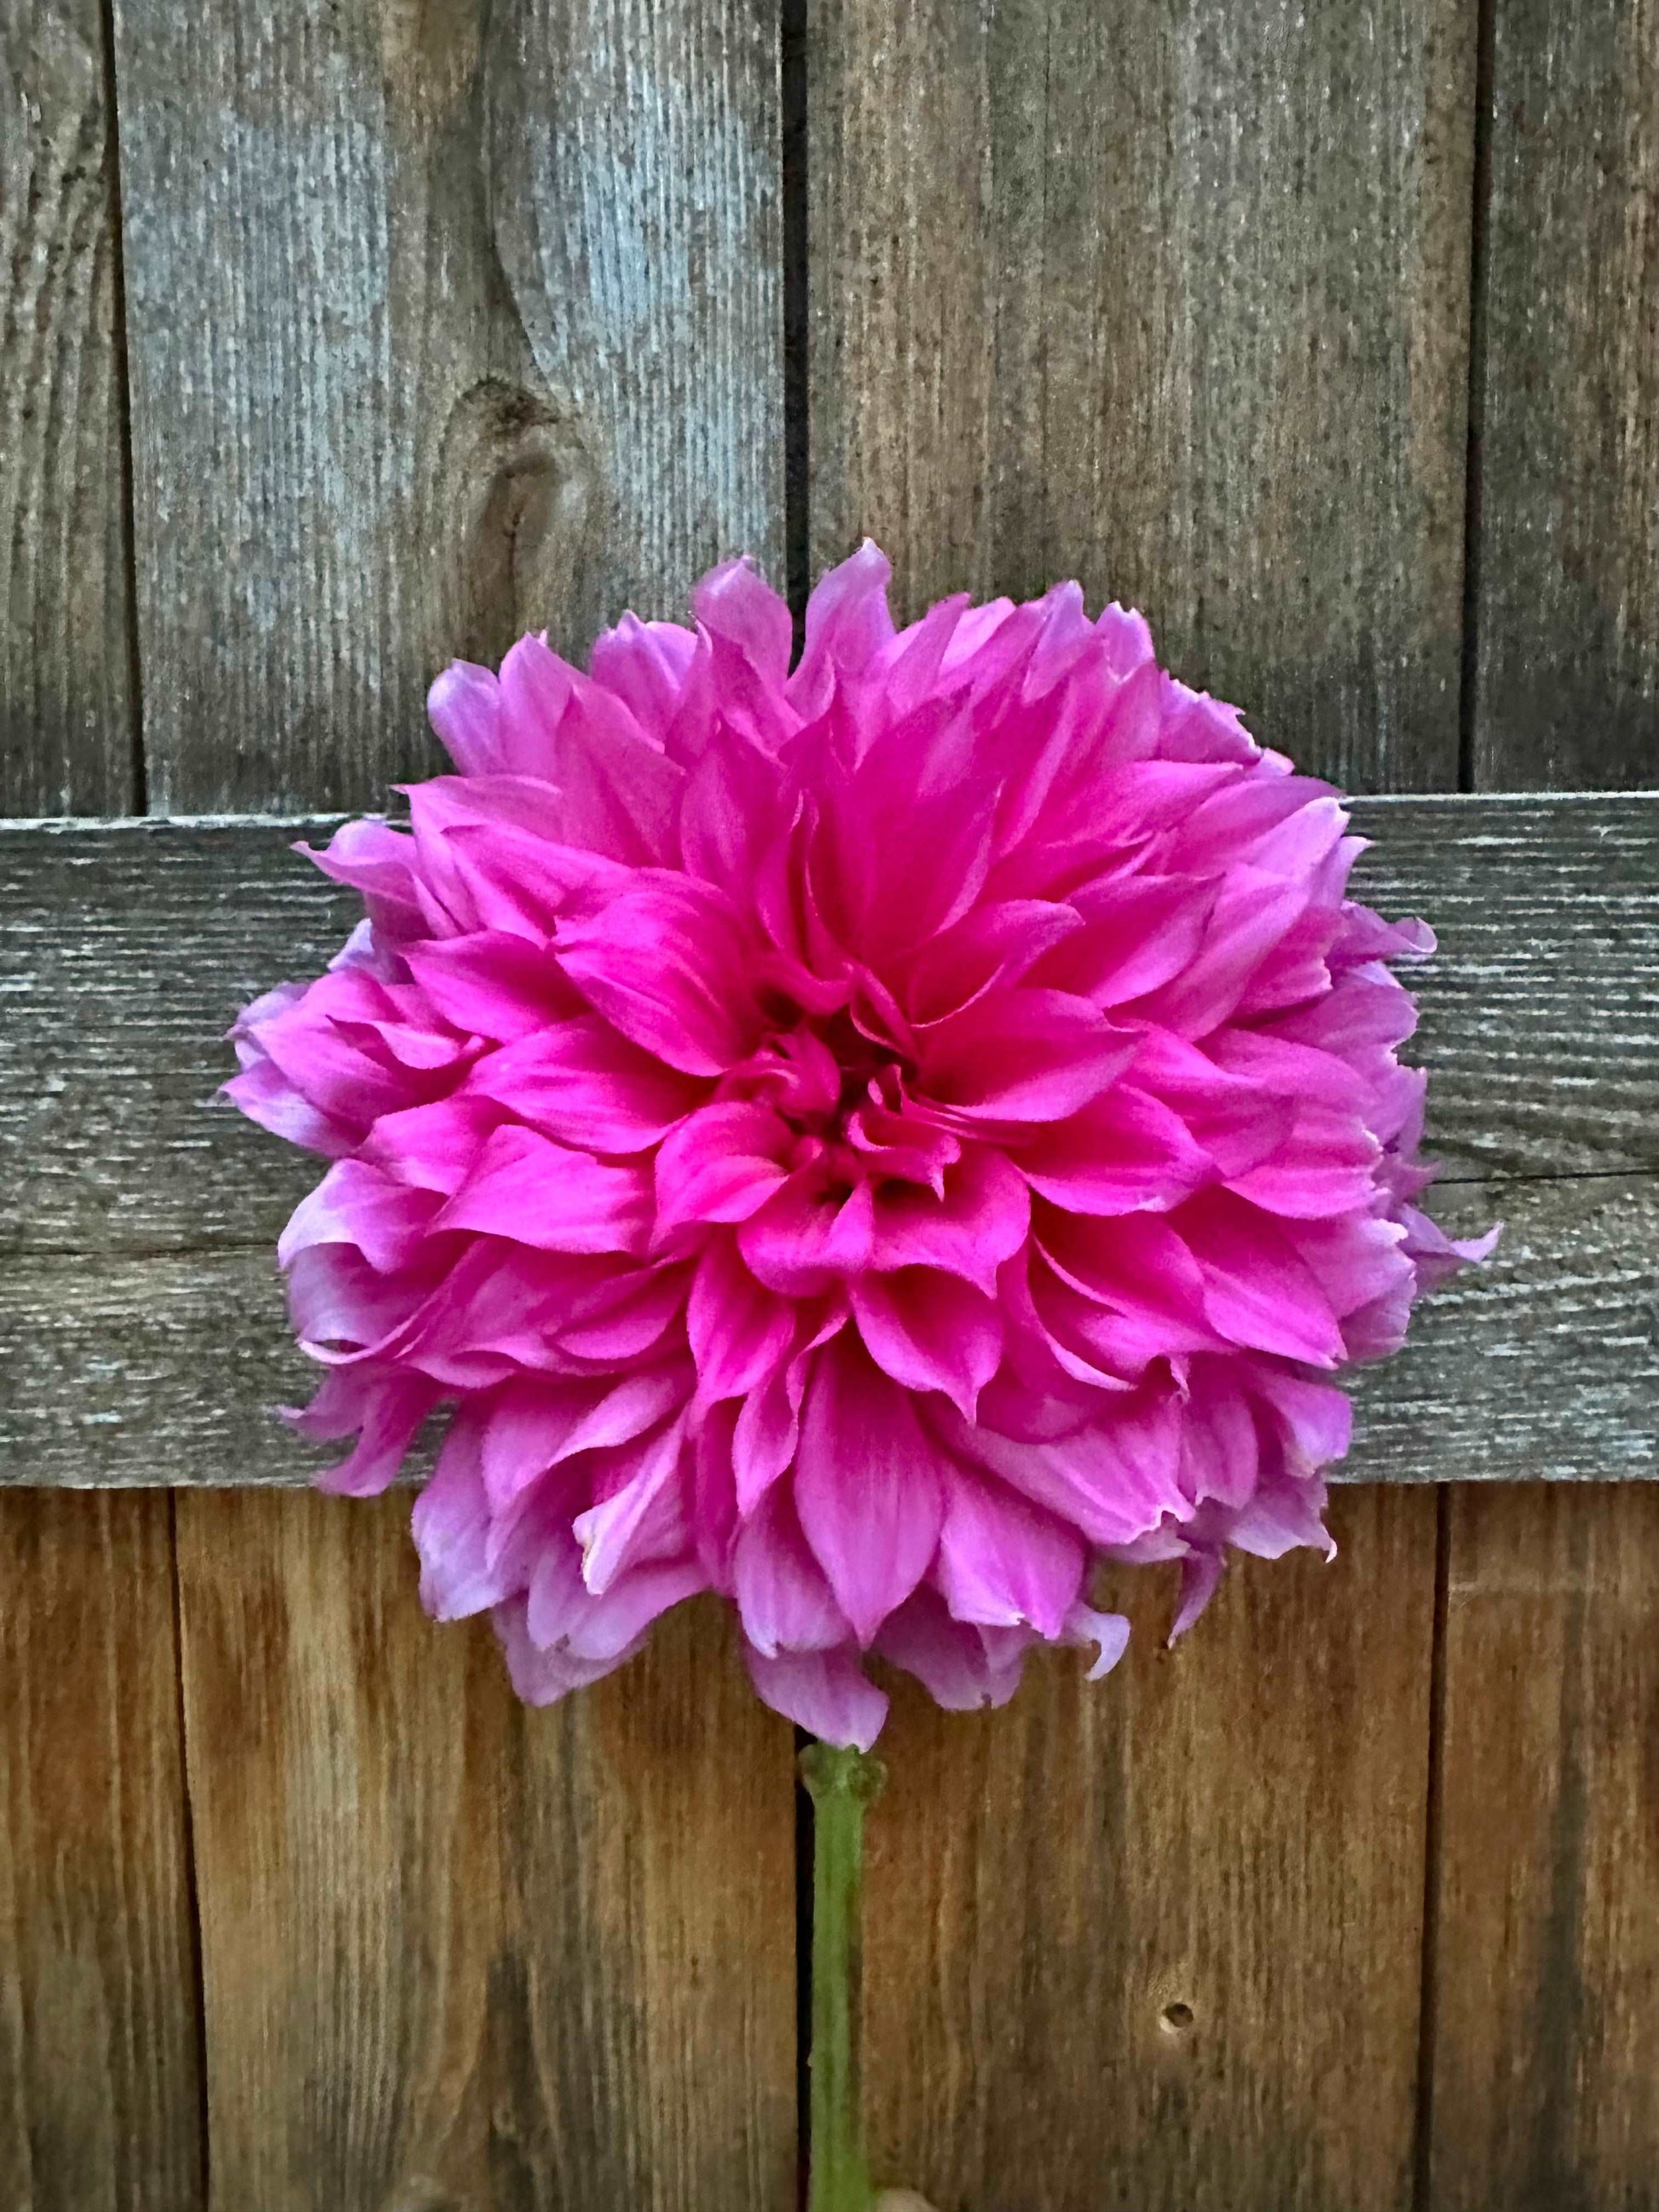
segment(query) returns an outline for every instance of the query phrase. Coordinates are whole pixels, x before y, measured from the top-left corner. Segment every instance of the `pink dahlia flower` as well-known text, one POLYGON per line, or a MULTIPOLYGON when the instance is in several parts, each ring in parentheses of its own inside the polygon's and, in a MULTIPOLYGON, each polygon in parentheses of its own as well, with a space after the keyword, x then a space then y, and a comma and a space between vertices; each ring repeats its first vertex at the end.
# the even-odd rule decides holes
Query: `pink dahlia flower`
POLYGON ((355 821, 316 860, 363 896, 368 915, 324 977, 272 991, 241 1017, 232 1097, 254 1120, 335 1162, 281 1240, 297 1334, 328 1376, 296 1425, 308 1437, 357 1439, 325 1486, 356 1496, 386 1487, 429 1413, 453 1407, 434 1471, 413 1510, 426 1606, 440 1619, 491 1612, 520 1694, 546 1702, 616 1668, 666 1609, 705 1589, 731 1601, 758 1694, 823 1738, 868 1747, 886 1711, 866 1655, 911 1672, 946 1707, 1001 1703, 1036 1640, 1092 1645, 1102 1673, 1127 1631, 1087 1601, 1097 1559, 1183 1561, 1182 1627, 1206 1601, 1228 1545, 1267 1556, 1327 1540, 1322 1474, 1350 1439, 1340 1370, 1398 1346, 1418 1290, 1463 1257, 1416 1208, 1423 1076, 1397 1061, 1414 1008, 1386 963, 1431 948, 1421 923, 1389 924, 1344 896, 1356 841, 1335 793, 1254 743, 1237 714, 1161 671, 1144 620, 1114 605, 1091 623, 1074 583, 1027 605, 949 600, 896 632, 884 557, 870 544, 817 586, 793 673, 788 610, 746 562, 718 568, 696 590, 694 629, 623 617, 580 673, 531 635, 492 672, 457 663, 434 684, 429 711, 458 772, 410 788, 410 828, 355 821))

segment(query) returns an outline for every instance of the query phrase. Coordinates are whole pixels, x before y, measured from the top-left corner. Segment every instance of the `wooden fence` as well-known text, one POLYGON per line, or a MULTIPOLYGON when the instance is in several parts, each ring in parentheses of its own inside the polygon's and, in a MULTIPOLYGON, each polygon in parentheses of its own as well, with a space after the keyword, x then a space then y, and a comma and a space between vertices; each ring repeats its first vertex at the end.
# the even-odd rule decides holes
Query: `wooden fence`
POLYGON ((1422 1341, 1366 1399, 1367 1439, 1335 1514, 1341 1559, 1236 1571, 1200 1632, 1165 1653, 1157 1583, 1127 1596, 1143 1632, 1107 1684, 1044 1665, 1001 1715, 948 1719, 901 1693, 886 1741, 896 1779, 873 1823, 865 2005, 878 2169, 966 2212, 1631 2212, 1659 2201, 1659 21, 1648 0, 0 0, 0 806, 38 822, 0 833, 0 2205, 38 2212, 781 2212, 797 2188, 798 1848, 790 1730, 753 1702, 713 1609, 676 1619, 624 1674, 547 1714, 515 1706, 485 1631, 430 1629, 416 1607, 404 1504, 319 1500, 263 1413, 291 1374, 269 1249, 307 1166, 206 1105, 234 1006, 281 969, 313 967, 339 911, 258 817, 372 805, 435 763, 421 699, 434 668, 544 623, 573 652, 623 605, 672 614, 703 566, 745 547, 793 586, 869 529, 891 553, 905 611, 945 590, 1033 592, 1061 573, 1143 606, 1178 672, 1243 703, 1262 735, 1374 799, 1377 890, 1443 925, 1426 1006, 1449 1220, 1512 1224, 1500 1261, 1425 1315, 1422 1341))

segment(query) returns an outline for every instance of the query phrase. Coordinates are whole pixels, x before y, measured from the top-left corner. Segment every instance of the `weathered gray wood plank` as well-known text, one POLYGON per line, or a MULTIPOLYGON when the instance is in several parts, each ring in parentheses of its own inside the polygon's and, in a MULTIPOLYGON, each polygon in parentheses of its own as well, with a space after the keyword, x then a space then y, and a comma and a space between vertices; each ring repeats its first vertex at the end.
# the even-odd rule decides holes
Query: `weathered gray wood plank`
POLYGON ((0 801, 15 812, 126 813, 134 806, 136 702, 131 695, 121 416, 114 137, 106 95, 106 58, 99 0, 0 0, 0 801))
MULTIPOLYGON (((1398 1482, 1638 1477, 1659 1474, 1659 1334, 1652 1255, 1659 1246, 1659 1177, 1589 1176, 1457 1186, 1440 1209, 1461 1230, 1505 1218, 1509 1232, 1498 1256, 1480 1275, 1462 1278, 1423 1307, 1407 1351, 1360 1385, 1360 1437, 1344 1480, 1398 1482)), ((22 1258, 0 1272, 0 1483, 249 1485, 298 1483, 323 1461, 286 1431, 272 1408, 308 1396, 317 1374, 293 1349, 270 1251, 112 1259, 22 1258)))
POLYGON ((906 608, 951 589, 1026 593, 1077 574, 1091 594, 1143 605, 1172 665, 1252 711, 1264 736, 1359 788, 1449 788, 1456 781, 1475 14, 1458 0, 1392 0, 1363 9, 1258 0, 1245 8, 1139 0, 1127 6, 929 3, 896 12, 878 0, 812 0, 810 54, 812 538, 821 563, 871 530, 893 554, 906 608))
MULTIPOLYGON (((245 1000, 278 979, 316 973, 344 936, 354 907, 289 848, 298 836, 325 841, 329 823, 220 822, 0 828, 0 1251, 143 1253, 272 1244, 286 1212, 315 1177, 315 1166, 212 1103, 233 1062, 222 1035, 245 1000)), ((1416 1048, 1433 1073, 1432 1133, 1454 1176, 1638 1171, 1659 1167, 1659 798, 1358 801, 1356 822, 1377 844, 1361 863, 1360 889, 1388 910, 1424 912, 1441 930, 1442 952, 1421 975, 1425 1024, 1416 1048)))
POLYGON ((1571 0, 1502 0, 1494 11, 1490 208, 1487 213, 1480 412, 1480 523, 1474 611, 1478 679, 1474 742, 1477 781, 1489 787, 1650 785, 1659 779, 1659 46, 1650 10, 1642 6, 1581 6, 1571 0))
POLYGON ((221 0, 191 8, 118 0, 115 10, 127 229, 138 604, 155 806, 361 805, 434 757, 421 707, 429 678, 452 653, 497 654, 517 630, 549 623, 568 645, 631 599, 653 613, 679 604, 690 579, 725 551, 781 554, 781 318, 775 33, 766 14, 736 0, 641 9, 617 0, 502 9, 221 0))

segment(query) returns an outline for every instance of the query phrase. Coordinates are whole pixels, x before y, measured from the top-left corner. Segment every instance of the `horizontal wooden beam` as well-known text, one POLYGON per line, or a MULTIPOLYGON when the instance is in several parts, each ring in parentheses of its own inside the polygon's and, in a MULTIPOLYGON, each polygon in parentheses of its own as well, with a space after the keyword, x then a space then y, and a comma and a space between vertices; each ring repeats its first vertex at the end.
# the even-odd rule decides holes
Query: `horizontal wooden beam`
MULTIPOLYGON (((288 849, 328 836, 331 821, 216 820, 0 824, 0 1484, 259 1483, 303 1480, 308 1462, 269 1409, 306 1391, 308 1376, 287 1342, 270 1248, 286 1211, 315 1177, 316 1166, 212 1103, 231 1061, 222 1035, 241 1002, 276 979, 316 972, 349 927, 354 906, 288 849)), ((1420 1055, 1433 1072, 1431 1135, 1449 1168, 1438 1211, 1460 1229, 1503 1215, 1510 1231, 1498 1261, 1430 1302, 1408 1352, 1361 1387, 1362 1433, 1351 1475, 1387 1480, 1639 1475, 1659 1470, 1659 795, 1373 799, 1355 803, 1356 826, 1376 841, 1356 887, 1387 913, 1422 912, 1440 933, 1441 951, 1421 973, 1420 1055)))

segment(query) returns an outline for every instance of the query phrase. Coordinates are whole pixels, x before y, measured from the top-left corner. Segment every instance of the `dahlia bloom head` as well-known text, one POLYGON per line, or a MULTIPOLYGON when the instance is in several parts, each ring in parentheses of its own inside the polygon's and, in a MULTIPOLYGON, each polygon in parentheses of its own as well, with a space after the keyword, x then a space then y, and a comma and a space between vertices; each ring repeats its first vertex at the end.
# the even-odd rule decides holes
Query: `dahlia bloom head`
POLYGON ((383 1490, 430 1413, 449 1409, 435 1469, 413 1508, 425 1604, 440 1619, 490 1612, 520 1693, 544 1703, 617 1667, 668 1607, 708 1589, 730 1601, 761 1698, 825 1739, 868 1747, 887 1708, 866 1656, 911 1672, 948 1708, 1003 1702, 1034 1642, 1085 1644, 1102 1673, 1121 1651, 1127 1625, 1088 1602, 1099 1559, 1182 1562, 1179 1631, 1208 1598, 1228 1546, 1267 1556, 1327 1540, 1322 1471, 1347 1448, 1351 1408, 1336 1375, 1399 1346, 1417 1291, 1464 1256, 1418 1209, 1423 1074, 1398 1062, 1414 1006, 1388 965, 1431 949, 1422 923, 1389 923, 1344 895, 1356 852, 1340 799, 1158 667, 1145 620, 1115 605, 1091 622, 1075 583, 1026 605, 945 600, 906 630, 889 617, 887 561, 869 544, 817 586, 794 669, 788 609, 747 562, 717 568, 696 590, 694 628, 623 618, 580 672, 530 635, 492 672, 457 663, 433 685, 430 715, 456 771, 409 788, 409 826, 354 821, 314 860, 362 896, 368 914, 326 975, 270 992, 240 1017, 231 1097, 253 1120, 334 1162, 282 1237, 295 1331, 326 1377, 296 1427, 356 1443, 322 1483, 352 1496, 383 1490))

